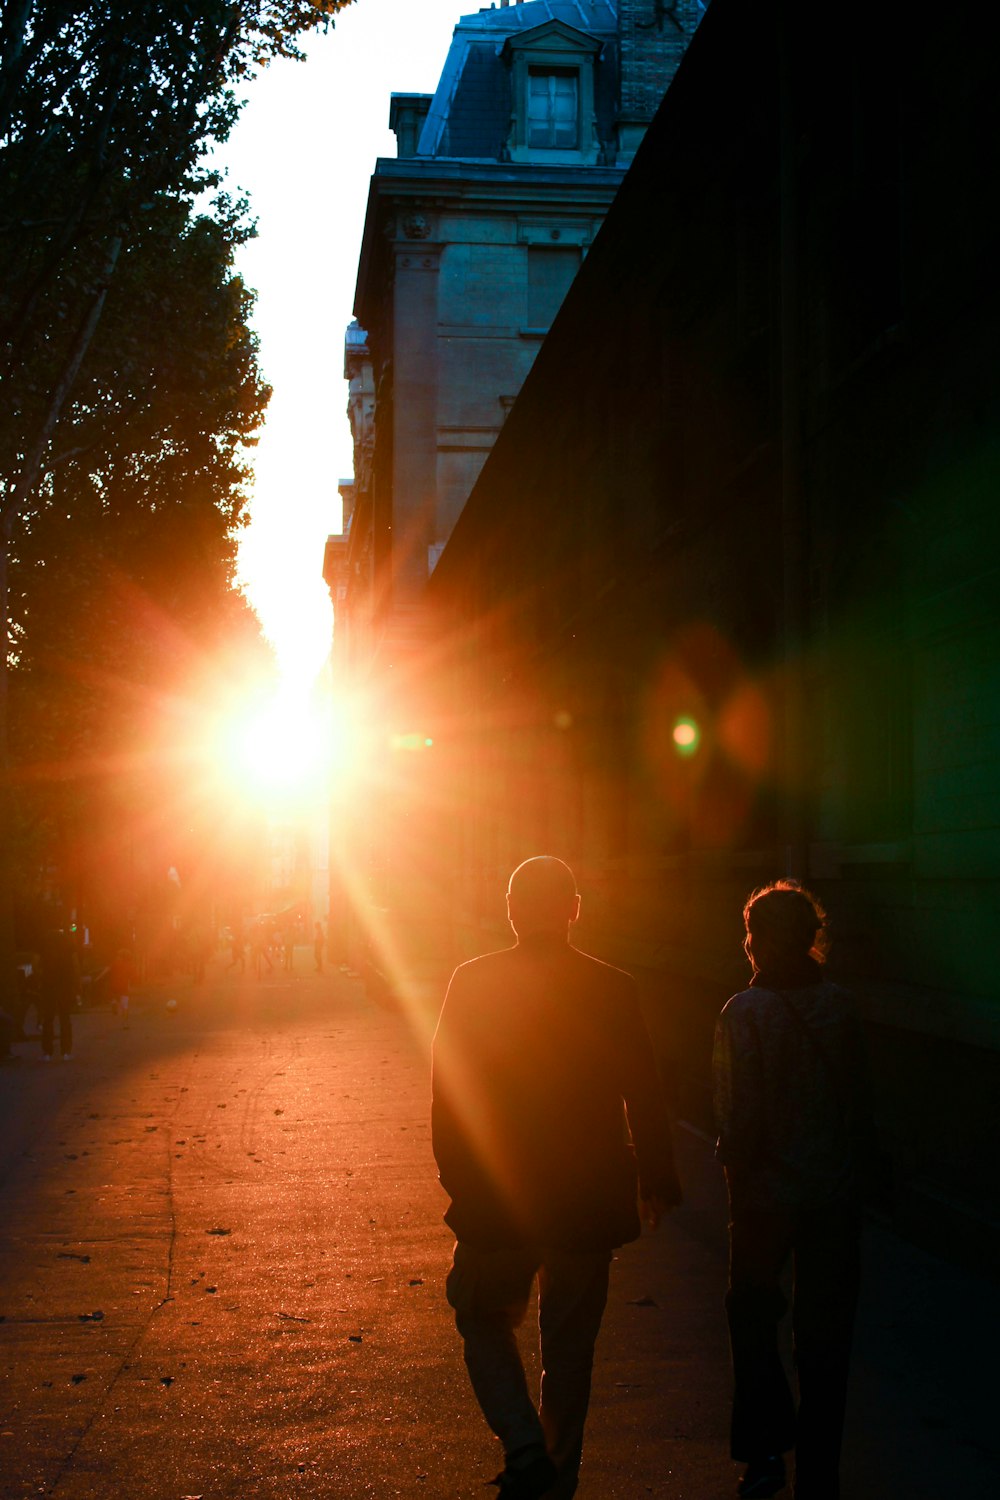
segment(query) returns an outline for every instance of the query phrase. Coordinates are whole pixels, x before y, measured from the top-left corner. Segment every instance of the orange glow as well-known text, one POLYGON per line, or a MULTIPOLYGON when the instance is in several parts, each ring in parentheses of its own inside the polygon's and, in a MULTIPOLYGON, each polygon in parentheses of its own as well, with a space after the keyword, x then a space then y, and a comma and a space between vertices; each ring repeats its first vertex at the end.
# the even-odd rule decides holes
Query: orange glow
POLYGON ((356 730, 346 712, 335 713, 287 685, 268 698, 238 705, 217 721, 207 750, 221 780, 230 792, 245 798, 305 804, 322 796, 332 775, 345 778, 356 770, 360 752, 356 730))
POLYGON ((650 685, 643 725, 643 745, 647 770, 668 838, 685 827, 693 843, 710 847, 724 847, 738 836, 754 809, 757 793, 772 774, 775 729, 772 702, 777 695, 770 680, 753 681, 732 644, 715 627, 700 621, 683 626, 672 639, 650 685))
POLYGON ((771 754, 772 727, 770 710, 764 695, 752 683, 743 683, 727 701, 720 712, 718 723, 719 738, 732 761, 753 778, 762 778, 769 765, 771 754))
POLYGON ((360 716, 355 708, 342 700, 332 704, 326 703, 324 715, 320 716, 320 722, 324 728, 324 752, 327 758, 327 764, 335 780, 342 783, 360 775, 365 759, 364 739, 360 716))
POLYGON ((250 786, 259 789, 288 788, 312 777, 320 761, 322 736, 315 720, 300 704, 293 707, 279 698, 264 707, 254 709, 234 720, 223 733, 220 748, 220 758, 236 777, 250 786))
POLYGON ((693 673, 688 670, 681 651, 670 653, 661 665, 648 698, 644 728, 644 746, 646 758, 661 804, 677 818, 687 817, 693 780, 700 780, 709 757, 694 752, 702 747, 704 733, 702 727, 711 723, 709 705, 693 673), (679 761, 687 761, 687 767, 682 773, 679 761))

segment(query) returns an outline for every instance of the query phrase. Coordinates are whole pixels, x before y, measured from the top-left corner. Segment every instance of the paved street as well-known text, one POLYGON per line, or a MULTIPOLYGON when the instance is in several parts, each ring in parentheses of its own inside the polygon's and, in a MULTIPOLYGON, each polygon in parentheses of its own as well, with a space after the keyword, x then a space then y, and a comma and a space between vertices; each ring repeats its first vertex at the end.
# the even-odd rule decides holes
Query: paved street
MULTIPOLYGON (((401 1016, 370 1005, 350 976, 314 976, 300 952, 301 975, 231 979, 220 966, 197 991, 186 981, 139 996, 128 1031, 105 1010, 81 1014, 73 1062, 43 1064, 36 1041, 18 1047, 21 1060, 0 1069, 0 1176, 5 1216, 0 1259, 0 1496, 146 1500, 284 1500, 408 1496, 481 1498, 501 1459, 472 1402, 442 1287, 451 1249, 429 1146, 427 1042, 401 1016)), ((678 1132, 688 1201, 660 1233, 620 1252, 599 1354, 581 1500, 725 1500, 737 1475, 726 1455, 728 1360, 722 1305, 725 1274, 723 1194, 709 1145, 689 1130, 678 1132)), ((873 1230, 849 1421, 845 1500, 986 1499, 1000 1492, 992 1352, 1000 1335, 1000 1293, 873 1230)))

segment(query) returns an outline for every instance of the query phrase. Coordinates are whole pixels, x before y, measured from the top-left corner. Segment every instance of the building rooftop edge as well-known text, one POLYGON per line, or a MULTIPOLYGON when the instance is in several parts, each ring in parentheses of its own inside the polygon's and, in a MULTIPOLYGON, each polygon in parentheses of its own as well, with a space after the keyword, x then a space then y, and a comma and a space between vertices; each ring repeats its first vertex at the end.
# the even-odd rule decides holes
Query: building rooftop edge
POLYGON ((628 166, 587 165, 583 163, 565 164, 530 162, 499 162, 490 158, 471 158, 416 156, 407 158, 377 157, 372 178, 373 188, 378 179, 404 178, 408 177, 419 178, 469 179, 469 168, 473 166, 482 177, 496 180, 522 181, 526 178, 541 181, 568 178, 600 182, 617 180, 624 176, 628 166))

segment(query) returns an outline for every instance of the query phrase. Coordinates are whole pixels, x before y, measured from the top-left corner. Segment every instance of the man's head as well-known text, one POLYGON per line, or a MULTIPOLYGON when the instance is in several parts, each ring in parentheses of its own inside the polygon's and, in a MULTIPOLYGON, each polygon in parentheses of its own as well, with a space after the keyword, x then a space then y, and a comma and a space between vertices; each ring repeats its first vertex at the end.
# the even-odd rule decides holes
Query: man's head
POLYGON ((549 856, 541 856, 526 860, 516 868, 510 878, 507 895, 508 918, 519 939, 535 934, 551 934, 565 937, 570 926, 579 917, 580 901, 573 872, 562 860, 549 856))

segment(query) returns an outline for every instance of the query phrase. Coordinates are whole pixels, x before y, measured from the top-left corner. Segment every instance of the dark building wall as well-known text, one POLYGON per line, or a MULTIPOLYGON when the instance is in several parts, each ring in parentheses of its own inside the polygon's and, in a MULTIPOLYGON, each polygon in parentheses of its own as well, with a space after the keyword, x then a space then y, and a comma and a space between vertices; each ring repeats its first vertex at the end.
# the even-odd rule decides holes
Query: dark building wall
POLYGON ((835 8, 714 1, 480 477, 430 585, 448 669, 437 671, 442 723, 440 853, 462 867, 460 928, 475 947, 512 863, 544 847, 577 865, 590 908, 580 939, 644 973, 663 1048, 681 1079, 685 1108, 707 1123, 705 1083, 714 1014, 742 977, 740 904, 752 886, 789 870, 809 880, 834 916, 834 971, 856 987, 870 1023, 883 1118, 901 1171, 900 1222, 915 1230, 960 1226, 970 1255, 995 1247, 996 1168, 986 1143, 998 1075, 997 989, 990 940, 1000 913, 1000 742, 997 297, 990 261, 997 242, 995 106, 988 58, 972 37, 974 8, 960 3, 933 34, 908 26, 901 3, 871 6, 863 47, 835 8), (701 738, 689 755, 671 737, 688 720, 701 738))
MULTIPOLYGON (((424 783, 435 774, 423 752, 427 674, 434 675, 435 658, 427 653, 425 586, 537 351, 625 173, 619 154, 618 11, 612 0, 540 0, 533 4, 485 8, 460 20, 435 96, 394 94, 389 117, 399 142, 399 158, 376 163, 361 253, 356 306, 359 322, 347 333, 356 457, 349 533, 327 548, 327 573, 335 604, 334 661, 336 688, 366 725, 372 753, 349 802, 336 807, 332 842, 340 864, 361 874, 345 883, 336 867, 331 875, 331 910, 343 913, 337 932, 362 932, 376 949, 391 926, 397 972, 416 973, 437 962, 447 945, 436 939, 428 961, 420 925, 446 928, 453 872, 437 857, 424 783), (526 135, 532 59, 539 70, 576 75, 577 141, 549 149, 526 135)), ((645 37, 656 64, 645 72, 647 104, 630 123, 633 141, 650 117, 680 52, 676 45, 664 52, 655 26, 632 37, 629 65, 641 64, 645 37), (647 88, 655 73, 660 91, 647 88)))

